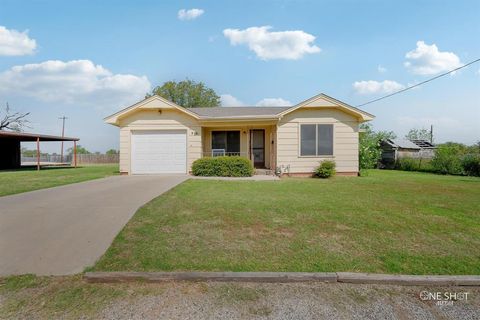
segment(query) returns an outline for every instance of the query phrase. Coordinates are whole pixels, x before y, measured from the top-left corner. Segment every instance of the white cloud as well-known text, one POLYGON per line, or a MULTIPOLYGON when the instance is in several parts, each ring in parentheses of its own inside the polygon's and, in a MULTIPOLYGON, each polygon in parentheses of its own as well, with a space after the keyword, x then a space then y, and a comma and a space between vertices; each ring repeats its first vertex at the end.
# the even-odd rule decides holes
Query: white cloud
POLYGON ((265 98, 257 102, 256 106, 290 106, 293 104, 289 101, 281 98, 265 98))
POLYGON ((383 73, 387 72, 387 69, 384 67, 380 65, 378 65, 377 69, 379 73, 383 73))
POLYGON ((382 93, 386 94, 394 92, 405 88, 404 85, 392 80, 385 80, 381 82, 372 80, 366 81, 357 81, 353 83, 353 87, 357 93, 362 94, 375 94, 382 93))
POLYGON ((226 107, 244 106, 245 104, 241 101, 235 97, 229 94, 222 94, 221 96, 220 94, 221 106, 226 107))
POLYGON ((182 9, 178 11, 178 19, 183 21, 186 20, 193 20, 203 15, 204 11, 203 9, 192 8, 192 9, 185 10, 187 9, 182 9))
POLYGON ((144 76, 140 77, 129 74, 114 74, 107 69, 88 60, 80 60, 66 61, 51 60, 40 63, 15 66, 10 69, 0 73, 0 93, 12 95, 19 95, 32 97, 41 101, 52 102, 75 103, 76 105, 93 104, 99 107, 118 107, 125 104, 132 103, 144 97, 151 87, 149 80, 144 76))
POLYGON ((435 44, 429 45, 422 41, 418 41, 416 49, 406 53, 405 57, 408 61, 403 64, 415 74, 424 75, 432 75, 451 70, 462 65, 458 56, 452 52, 441 52, 435 44))
POLYGON ((264 26, 260 27, 251 27, 243 30, 235 29, 225 29, 223 32, 224 36, 229 39, 231 45, 247 45, 261 60, 280 59, 296 60, 301 58, 306 54, 312 54, 322 51, 319 47, 313 44, 316 37, 301 30, 290 31, 270 32, 271 26, 264 26))
POLYGON ((36 41, 28 36, 28 31, 20 32, 12 29, 10 30, 3 26, 0 26, 0 56, 17 56, 28 55, 33 54, 36 48, 36 41))

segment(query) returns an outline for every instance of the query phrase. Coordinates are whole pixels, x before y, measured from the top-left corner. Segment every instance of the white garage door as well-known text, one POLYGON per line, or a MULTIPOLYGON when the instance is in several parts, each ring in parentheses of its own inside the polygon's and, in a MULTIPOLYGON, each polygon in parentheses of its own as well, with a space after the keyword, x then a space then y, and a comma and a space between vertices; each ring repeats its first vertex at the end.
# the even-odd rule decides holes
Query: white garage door
POLYGON ((133 131, 131 139, 131 169, 133 174, 178 173, 186 173, 186 131, 133 131))

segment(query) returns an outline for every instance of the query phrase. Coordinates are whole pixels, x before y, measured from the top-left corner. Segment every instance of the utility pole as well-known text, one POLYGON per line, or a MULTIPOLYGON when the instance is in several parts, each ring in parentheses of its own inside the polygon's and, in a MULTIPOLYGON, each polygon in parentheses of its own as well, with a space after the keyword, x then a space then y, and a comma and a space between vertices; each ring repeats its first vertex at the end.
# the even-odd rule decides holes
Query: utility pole
POLYGON ((430 134, 430 141, 432 145, 433 143, 433 125, 431 125, 430 134))
MULTIPOLYGON (((65 121, 65 120, 69 118, 66 117, 64 116, 59 118, 57 118, 62 120, 62 138, 64 138, 65 121)), ((61 144, 61 161, 63 164, 63 158, 64 146, 64 142, 62 139, 61 144)))

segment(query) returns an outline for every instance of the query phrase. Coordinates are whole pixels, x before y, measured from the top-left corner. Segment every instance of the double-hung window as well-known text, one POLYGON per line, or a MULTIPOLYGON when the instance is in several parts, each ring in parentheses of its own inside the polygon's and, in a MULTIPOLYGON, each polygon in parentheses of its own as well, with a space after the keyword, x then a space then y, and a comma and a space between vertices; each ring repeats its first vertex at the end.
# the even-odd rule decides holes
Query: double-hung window
POLYGON ((333 156, 333 124, 300 124, 300 156, 333 156))

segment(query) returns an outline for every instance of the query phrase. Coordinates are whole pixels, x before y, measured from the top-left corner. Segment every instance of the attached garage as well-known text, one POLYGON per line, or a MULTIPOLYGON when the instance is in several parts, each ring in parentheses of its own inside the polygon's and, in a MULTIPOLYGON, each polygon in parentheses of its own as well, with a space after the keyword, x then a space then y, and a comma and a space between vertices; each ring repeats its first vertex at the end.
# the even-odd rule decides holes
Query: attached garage
POLYGON ((187 136, 185 130, 149 130, 147 131, 139 130, 131 132, 131 170, 132 174, 149 174, 172 173, 187 173, 187 136))

